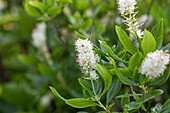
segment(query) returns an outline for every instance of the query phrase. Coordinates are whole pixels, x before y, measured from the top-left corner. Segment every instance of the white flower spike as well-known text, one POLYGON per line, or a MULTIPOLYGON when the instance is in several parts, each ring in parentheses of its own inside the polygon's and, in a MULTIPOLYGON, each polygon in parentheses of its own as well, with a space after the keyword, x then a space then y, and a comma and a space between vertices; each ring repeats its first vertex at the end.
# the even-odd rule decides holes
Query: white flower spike
POLYGON ((137 4, 135 0, 118 0, 118 2, 119 8, 118 8, 120 12, 123 16, 124 13, 125 15, 128 14, 133 14, 135 9, 136 9, 135 5, 137 4))
POLYGON ((148 53, 147 56, 143 62, 141 68, 140 67, 140 72, 141 74, 145 74, 148 78, 149 76, 149 79, 155 78, 159 76, 163 73, 166 68, 166 65, 168 65, 170 60, 170 54, 167 53, 168 51, 163 52, 162 50, 158 51, 160 50, 156 50, 156 51, 152 53, 148 53))
MULTIPOLYGON (((139 24, 136 18, 136 14, 139 12, 135 12, 135 9, 138 7, 134 6, 137 4, 136 0, 118 0, 118 10, 120 11, 121 15, 124 19, 121 21, 128 26, 127 30, 131 32, 133 36, 137 37, 136 36, 135 32, 136 34, 136 31, 138 35, 139 31, 138 31, 140 26, 144 24, 143 23, 139 24)), ((140 34, 139 37, 142 38, 141 33, 142 33, 140 30, 140 34)))
POLYGON ((90 74, 90 76, 92 79, 96 79, 98 78, 95 71, 97 61, 97 57, 93 49, 93 46, 90 40, 86 39, 86 40, 79 39, 75 42, 75 46, 77 53, 78 51, 78 56, 77 54, 78 58, 77 61, 82 69, 82 72, 86 74, 90 74))

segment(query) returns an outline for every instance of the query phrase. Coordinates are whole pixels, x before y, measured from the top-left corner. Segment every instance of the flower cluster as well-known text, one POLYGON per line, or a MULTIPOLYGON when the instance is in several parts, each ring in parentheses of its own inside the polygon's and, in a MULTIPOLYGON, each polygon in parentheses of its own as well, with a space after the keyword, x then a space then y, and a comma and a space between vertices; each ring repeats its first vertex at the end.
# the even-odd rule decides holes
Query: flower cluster
POLYGON ((35 47, 39 48, 43 47, 46 43, 46 24, 44 23, 41 23, 37 24, 35 29, 33 30, 32 34, 33 44, 35 47))
POLYGON ((156 77, 161 75, 159 74, 162 74, 166 68, 166 65, 169 64, 170 58, 170 54, 166 53, 169 51, 163 52, 162 50, 158 51, 160 50, 156 50, 156 51, 152 53, 148 53, 147 56, 143 62, 141 68, 140 67, 140 72, 141 74, 145 74, 148 78, 149 76, 149 79, 155 78, 156 77))
POLYGON ((135 0, 118 0, 119 8, 120 13, 123 15, 123 14, 128 15, 129 14, 133 14, 136 7, 134 6, 137 4, 135 0))
POLYGON ((97 59, 96 56, 95 52, 94 52, 92 43, 87 38, 86 40, 78 39, 75 43, 76 51, 79 53, 77 54, 78 58, 77 61, 81 67, 83 72, 87 74, 90 74, 90 76, 92 79, 96 79, 98 78, 95 70, 96 66, 97 59))
POLYGON ((118 9, 120 12, 122 16, 123 18, 124 16, 123 22, 128 26, 127 30, 129 30, 133 35, 134 37, 136 31, 137 33, 137 34, 141 39, 143 34, 143 33, 139 28, 142 24, 140 25, 137 21, 136 17, 135 17, 137 13, 138 12, 135 12, 136 7, 134 6, 137 4, 136 0, 118 0, 118 9))

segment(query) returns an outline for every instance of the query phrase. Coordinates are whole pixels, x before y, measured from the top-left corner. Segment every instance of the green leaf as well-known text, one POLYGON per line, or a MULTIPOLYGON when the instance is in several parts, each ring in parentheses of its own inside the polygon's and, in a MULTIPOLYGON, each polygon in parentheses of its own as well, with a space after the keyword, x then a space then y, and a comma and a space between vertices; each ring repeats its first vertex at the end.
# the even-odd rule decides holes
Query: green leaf
POLYGON ((113 103, 109 105, 106 109, 109 111, 110 111, 110 109, 116 104, 114 103, 113 103))
POLYGON ((54 16, 60 13, 61 9, 61 7, 59 6, 55 7, 52 7, 48 8, 48 15, 53 16, 54 16))
POLYGON ((150 99, 154 98, 155 96, 148 93, 144 94, 143 95, 137 102, 136 100, 136 104, 141 104, 149 100, 150 99))
POLYGON ((161 21, 153 28, 152 33, 155 38, 157 47, 155 48, 160 49, 161 49, 163 43, 164 37, 164 28, 163 19, 161 19, 161 21))
POLYGON ((73 107, 78 108, 84 108, 93 106, 97 106, 98 104, 91 100, 89 100, 82 98, 77 98, 73 99, 69 99, 65 101, 66 103, 67 104, 73 107))
POLYGON ((136 100, 136 104, 144 103, 145 102, 149 100, 149 99, 156 98, 154 97, 160 95, 164 92, 160 89, 157 89, 153 91, 149 94, 149 93, 142 94, 144 95, 137 101, 136 100))
POLYGON ((134 112, 138 111, 139 107, 140 109, 140 104, 136 104, 135 102, 131 102, 130 104, 129 102, 129 107, 128 111, 130 112, 134 112))
POLYGON ((46 10, 46 6, 42 3, 37 1, 29 1, 29 4, 34 7, 40 10, 42 14, 44 14, 46 10))
POLYGON ((112 57, 114 59, 124 63, 128 63, 128 62, 122 59, 115 55, 109 46, 107 45, 102 44, 102 45, 107 51, 110 57, 112 57))
POLYGON ((93 48, 97 54, 101 57, 101 59, 107 62, 109 62, 109 61, 106 57, 107 55, 100 49, 96 46, 93 46, 93 48))
POLYGON ((87 90, 83 89, 83 93, 86 98, 92 97, 91 96, 87 90))
POLYGON ((156 78, 152 80, 151 81, 148 87, 157 86, 159 86, 165 83, 168 79, 170 75, 170 66, 168 66, 167 69, 166 69, 164 74, 159 77, 156 78))
POLYGON ((83 79, 79 78, 78 80, 81 86, 89 92, 92 93, 93 92, 91 88, 83 79))
POLYGON ((5 15, 1 15, 0 20, 0 25, 12 22, 19 21, 20 17, 19 15, 13 14, 7 14, 5 15))
POLYGON ((163 51, 167 50, 170 51, 170 43, 168 43, 163 49, 163 51))
POLYGON ((139 70, 136 66, 133 71, 133 79, 136 80, 134 81, 138 83, 139 81, 140 76, 139 72, 138 74, 139 70))
MULTIPOLYGON (((130 70, 127 68, 117 68, 123 75, 127 77, 131 77, 132 79, 132 74, 130 70)), ((116 73, 115 69, 110 69, 110 72, 114 75, 116 75, 116 73)))
POLYGON ((138 86, 138 84, 137 84, 133 81, 124 76, 121 72, 117 69, 116 64, 114 60, 115 59, 112 59, 113 65, 117 75, 121 82, 127 85, 134 86, 138 86))
POLYGON ((96 68, 99 73, 104 81, 104 89, 100 96, 100 97, 104 95, 107 90, 108 90, 112 83, 112 76, 108 69, 107 68, 102 66, 103 65, 97 64, 96 63, 96 68))
POLYGON ((83 39, 83 40, 88 39, 86 37, 75 31, 76 34, 78 38, 83 39))
POLYGON ((36 17, 41 16, 41 12, 36 8, 30 5, 29 2, 25 2, 25 9, 27 13, 31 16, 35 16, 36 17))
POLYGON ((150 52, 154 52, 156 48, 156 42, 153 36, 150 32, 145 29, 144 32, 144 34, 143 39, 141 43, 142 49, 144 53, 144 55, 145 55, 150 52))
POLYGON ((38 59, 34 56, 32 55, 26 56, 28 55, 19 55, 18 58, 21 62, 27 65, 36 64, 38 63, 38 59))
POLYGON ((107 103, 106 101, 107 105, 113 98, 113 96, 114 98, 119 91, 120 91, 122 84, 119 79, 115 76, 113 76, 112 84, 110 88, 108 89, 107 96, 107 103))
POLYGON ((129 65, 128 66, 129 70, 133 72, 133 69, 134 71, 135 67, 139 67, 142 61, 142 55, 139 51, 137 52, 130 58, 129 65))
POLYGON ((51 86, 49 86, 49 87, 53 93, 57 98, 61 100, 65 101, 67 100, 60 95, 56 90, 54 90, 56 89, 51 86))
MULTIPOLYGON (((124 110, 124 106, 129 104, 130 102, 130 98, 128 97, 122 97, 121 100, 121 105, 124 110)), ((126 94, 128 94, 127 92, 126 94)))
POLYGON ((129 97, 134 96, 140 96, 144 94, 123 94, 125 95, 120 95, 115 98, 129 97))
POLYGON ((125 50, 127 50, 129 53, 134 54, 137 52, 137 48, 131 43, 131 41, 125 32, 121 27, 116 26, 116 31, 119 39, 125 50))
POLYGON ((163 92, 163 90, 159 89, 157 89, 153 91, 149 94, 156 96, 158 96, 162 94, 163 92))
POLYGON ((38 68, 39 70, 42 75, 51 76, 55 76, 57 74, 56 70, 53 69, 43 64, 38 64, 38 68))
POLYGON ((170 99, 168 99, 164 104, 162 107, 161 112, 159 113, 164 113, 169 107, 170 109, 170 99))
MULTIPOLYGON (((140 106, 145 112, 147 111, 143 103, 141 103, 140 106)), ((137 100, 136 101, 140 99, 138 95, 136 95, 133 97, 137 100)), ((137 94, 135 91, 134 94, 137 94)))

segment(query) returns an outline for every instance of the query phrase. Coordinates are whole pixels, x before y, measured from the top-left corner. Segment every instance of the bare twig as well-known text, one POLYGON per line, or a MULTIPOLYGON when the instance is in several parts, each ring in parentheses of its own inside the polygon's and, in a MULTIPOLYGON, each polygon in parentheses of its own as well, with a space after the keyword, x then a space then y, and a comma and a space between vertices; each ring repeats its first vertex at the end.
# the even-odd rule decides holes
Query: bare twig
POLYGON ((0 74, 2 77, 2 81, 5 83, 9 81, 9 79, 6 73, 6 71, 4 67, 3 68, 2 59, 2 54, 0 52, 0 74))
MULTIPOLYGON (((132 94, 134 94, 133 87, 131 85, 130 87, 132 94)), ((136 101, 135 97, 133 96, 134 101, 136 101)))
POLYGON ((151 100, 150 98, 149 100, 146 113, 150 112, 149 111, 151 100))
POLYGON ((54 20, 53 21, 53 17, 51 20, 52 26, 53 31, 56 38, 56 40, 57 40, 62 43, 62 44, 70 55, 70 57, 71 55, 73 59, 76 60, 76 58, 69 48, 66 44, 62 38, 60 38, 56 32, 56 27, 55 26, 56 24, 54 20))

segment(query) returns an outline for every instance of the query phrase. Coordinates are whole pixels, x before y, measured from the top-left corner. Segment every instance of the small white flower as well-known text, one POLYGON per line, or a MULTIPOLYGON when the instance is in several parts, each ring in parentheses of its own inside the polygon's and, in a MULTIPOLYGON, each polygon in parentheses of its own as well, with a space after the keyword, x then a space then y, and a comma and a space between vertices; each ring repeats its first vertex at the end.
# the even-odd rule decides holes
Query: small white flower
POLYGON ((77 61, 82 69, 82 73, 83 72, 87 74, 90 74, 91 78, 96 79, 96 76, 98 76, 91 71, 94 70, 96 67, 97 60, 97 56, 94 51, 93 48, 93 46, 90 40, 86 39, 86 40, 79 39, 75 42, 75 46, 76 50, 78 53, 77 55, 78 57, 77 61))
POLYGON ((142 29, 138 29, 136 32, 139 38, 142 39, 143 37, 143 31, 140 30, 142 29))
POLYGON ((147 56, 143 62, 141 68, 140 67, 140 72, 141 74, 145 74, 150 79, 160 76, 160 74, 162 74, 166 68, 166 65, 169 64, 170 59, 170 55, 166 53, 168 52, 167 51, 165 52, 161 51, 163 50, 158 51, 160 50, 156 50, 156 51, 152 53, 148 53, 147 56))
POLYGON ((38 48, 40 48, 44 46, 46 42, 46 24, 44 23, 41 23, 37 24, 35 29, 34 29, 32 33, 33 45, 38 48))
POLYGON ((97 75, 95 70, 91 70, 90 75, 91 78, 95 80, 99 78, 97 75))
POLYGON ((136 2, 135 0, 118 0, 118 2, 119 8, 118 8, 120 12, 122 15, 125 14, 130 14, 134 13, 136 2))

